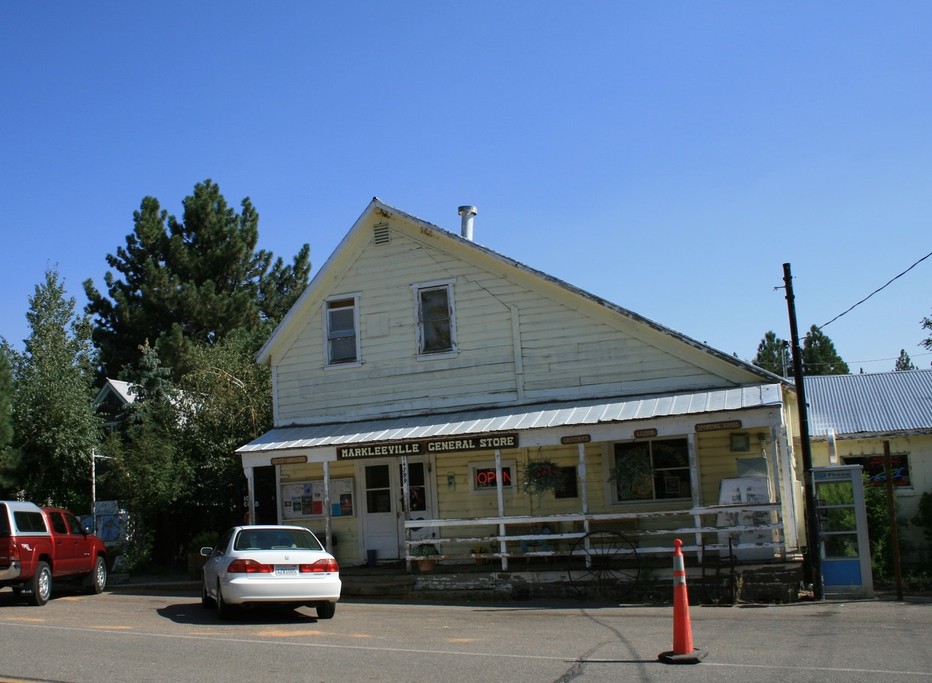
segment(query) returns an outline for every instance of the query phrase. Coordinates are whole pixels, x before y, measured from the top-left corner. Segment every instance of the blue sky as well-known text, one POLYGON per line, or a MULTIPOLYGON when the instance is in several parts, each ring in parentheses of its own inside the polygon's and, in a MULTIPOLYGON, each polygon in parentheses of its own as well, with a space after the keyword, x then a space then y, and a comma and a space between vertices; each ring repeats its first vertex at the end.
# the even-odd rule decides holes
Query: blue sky
MULTIPOLYGON (((49 266, 56 266, 80 309, 86 304, 81 283, 89 277, 102 289, 106 260, 132 230, 132 214, 148 194, 177 216, 196 183, 211 178, 235 207, 248 195, 260 213, 260 245, 289 260, 307 241, 315 273, 373 196, 442 227, 459 231, 458 205, 476 204, 475 241, 731 354, 750 360, 766 331, 789 338, 782 263, 791 263, 800 330, 826 323, 932 251, 932 3, 924 2, 471 2, 172 2, 0 3, 0 232, 0 335, 21 349, 29 297, 49 266)), ((932 257, 823 330, 855 373, 891 370, 901 348, 921 367, 930 367, 920 320, 932 314, 932 257)))

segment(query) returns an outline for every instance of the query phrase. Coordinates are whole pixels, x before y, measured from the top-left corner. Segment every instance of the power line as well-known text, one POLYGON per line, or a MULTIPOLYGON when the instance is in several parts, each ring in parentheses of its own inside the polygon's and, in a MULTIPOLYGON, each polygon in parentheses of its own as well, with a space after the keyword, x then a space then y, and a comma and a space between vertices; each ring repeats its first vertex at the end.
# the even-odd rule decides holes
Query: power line
POLYGON ((866 297, 853 305, 824 324, 820 326, 820 330, 848 313, 855 308, 865 302, 873 296, 887 287, 893 282, 907 273, 917 265, 926 259, 932 256, 932 252, 919 259, 905 270, 889 280, 888 282, 871 293, 866 297))

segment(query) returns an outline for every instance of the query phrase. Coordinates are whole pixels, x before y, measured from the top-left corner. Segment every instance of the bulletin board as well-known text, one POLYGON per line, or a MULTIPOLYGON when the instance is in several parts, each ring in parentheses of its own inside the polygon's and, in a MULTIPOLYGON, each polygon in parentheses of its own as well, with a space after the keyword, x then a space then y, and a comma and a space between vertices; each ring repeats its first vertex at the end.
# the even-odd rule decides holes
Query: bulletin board
MULTIPOLYGON (((284 519, 324 517, 324 479, 308 481, 283 484, 281 488, 284 519)), ((330 480, 330 487, 331 517, 346 517, 355 515, 355 504, 353 490, 353 477, 330 480)))

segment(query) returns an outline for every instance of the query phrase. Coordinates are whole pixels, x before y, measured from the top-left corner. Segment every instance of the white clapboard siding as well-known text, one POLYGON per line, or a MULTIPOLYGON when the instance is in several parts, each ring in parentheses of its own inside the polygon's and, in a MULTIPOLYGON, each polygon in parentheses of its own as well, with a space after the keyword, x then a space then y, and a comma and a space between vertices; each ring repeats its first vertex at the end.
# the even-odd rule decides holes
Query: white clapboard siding
POLYGON ((479 257, 460 246, 451 250, 448 240, 425 234, 402 223, 392 226, 390 243, 378 245, 360 240, 328 270, 328 275, 299 320, 291 321, 292 343, 274 359, 277 397, 277 424, 314 423, 407 413, 558 399, 611 396, 730 384, 682 342, 545 280, 492 259, 479 257), (453 283, 458 353, 450 358, 417 359, 413 284, 447 280, 453 283), (325 368, 322 304, 328 297, 359 293, 361 364, 351 367, 325 368), (370 320, 375 331, 368 335, 370 320))

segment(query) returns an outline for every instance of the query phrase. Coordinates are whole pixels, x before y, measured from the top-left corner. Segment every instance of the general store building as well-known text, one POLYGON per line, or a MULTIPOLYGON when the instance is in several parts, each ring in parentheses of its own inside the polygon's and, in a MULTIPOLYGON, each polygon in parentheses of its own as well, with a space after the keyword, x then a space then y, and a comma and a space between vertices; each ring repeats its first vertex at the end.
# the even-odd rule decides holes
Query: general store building
POLYGON ((800 558, 801 492, 793 450, 794 392, 785 380, 478 244, 473 238, 473 208, 462 207, 460 232, 448 231, 376 200, 372 200, 259 353, 257 361, 272 367, 275 428, 238 450, 249 484, 250 519, 262 522, 300 523, 323 535, 342 564, 412 560, 414 547, 429 540, 445 563, 485 556, 507 568, 517 557, 564 554, 595 529, 620 529, 643 553, 671 551, 673 537, 683 537, 686 553, 727 553, 758 561, 792 561, 800 558), (545 478, 556 470, 556 488, 528 494, 523 484, 529 471, 545 478))

